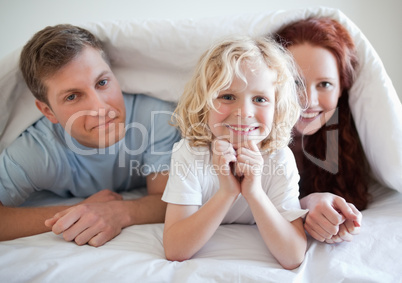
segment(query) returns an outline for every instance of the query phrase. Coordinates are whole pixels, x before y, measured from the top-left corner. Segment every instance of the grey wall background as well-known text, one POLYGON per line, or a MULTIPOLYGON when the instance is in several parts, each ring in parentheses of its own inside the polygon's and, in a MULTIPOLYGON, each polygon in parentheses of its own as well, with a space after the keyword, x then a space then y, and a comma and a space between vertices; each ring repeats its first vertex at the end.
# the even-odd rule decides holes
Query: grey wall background
POLYGON ((357 24, 379 54, 391 78, 399 96, 402 101, 402 40, 402 0, 396 0, 278 0, 205 0, 201 1, 185 0, 87 0, 0 0, 0 59, 21 46, 37 31, 48 25, 63 23, 82 24, 88 22, 107 20, 118 20, 160 18, 176 19, 187 18, 200 18, 223 15, 233 15, 245 13, 255 13, 263 11, 298 8, 316 6, 325 6, 339 9, 357 24))

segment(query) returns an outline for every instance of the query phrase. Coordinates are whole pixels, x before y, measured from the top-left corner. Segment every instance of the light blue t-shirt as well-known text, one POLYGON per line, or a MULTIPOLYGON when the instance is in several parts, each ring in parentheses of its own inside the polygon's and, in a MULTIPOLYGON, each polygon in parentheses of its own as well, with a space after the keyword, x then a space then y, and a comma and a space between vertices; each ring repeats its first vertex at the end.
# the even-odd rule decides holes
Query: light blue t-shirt
POLYGON ((60 124, 54 124, 44 117, 26 130, 7 148, 0 154, 0 200, 4 206, 17 206, 24 202, 33 192, 47 190, 63 197, 87 197, 104 189, 108 189, 119 192, 146 187, 146 176, 151 173, 169 170, 170 161, 173 144, 181 138, 178 131, 169 124, 174 107, 172 103, 167 102, 140 94, 136 95, 123 94, 126 108, 126 131, 125 138, 107 148, 101 149, 89 148, 81 145, 64 131, 60 124))

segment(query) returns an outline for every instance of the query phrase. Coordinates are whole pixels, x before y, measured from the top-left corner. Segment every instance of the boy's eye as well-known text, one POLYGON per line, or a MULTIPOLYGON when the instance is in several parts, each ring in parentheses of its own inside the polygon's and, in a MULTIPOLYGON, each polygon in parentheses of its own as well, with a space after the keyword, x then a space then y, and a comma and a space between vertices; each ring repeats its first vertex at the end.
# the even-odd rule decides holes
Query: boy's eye
POLYGON ((66 97, 66 99, 67 101, 71 101, 75 99, 77 96, 76 94, 72 94, 66 97))
POLYGON ((262 97, 256 97, 252 100, 255 102, 259 103, 263 103, 268 101, 266 98, 262 97))
POLYGON ((98 82, 100 83, 97 83, 101 86, 104 86, 109 82, 105 79, 98 82))
POLYGON ((225 94, 223 95, 222 95, 218 98, 225 100, 234 100, 234 96, 230 94, 225 94))

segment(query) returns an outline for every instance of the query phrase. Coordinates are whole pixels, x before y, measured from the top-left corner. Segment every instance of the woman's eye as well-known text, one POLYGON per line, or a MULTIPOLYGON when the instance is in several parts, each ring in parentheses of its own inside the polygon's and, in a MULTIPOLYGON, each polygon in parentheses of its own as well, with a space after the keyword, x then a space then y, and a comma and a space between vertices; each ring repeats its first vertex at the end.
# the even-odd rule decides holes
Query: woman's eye
POLYGON ((331 86, 331 83, 329 82, 321 82, 319 85, 320 87, 327 88, 331 86))
POLYGON ((66 99, 67 101, 71 101, 75 99, 77 96, 76 94, 72 94, 66 97, 66 99))
POLYGON ((101 86, 104 86, 109 82, 105 79, 98 82, 100 83, 97 83, 101 86))

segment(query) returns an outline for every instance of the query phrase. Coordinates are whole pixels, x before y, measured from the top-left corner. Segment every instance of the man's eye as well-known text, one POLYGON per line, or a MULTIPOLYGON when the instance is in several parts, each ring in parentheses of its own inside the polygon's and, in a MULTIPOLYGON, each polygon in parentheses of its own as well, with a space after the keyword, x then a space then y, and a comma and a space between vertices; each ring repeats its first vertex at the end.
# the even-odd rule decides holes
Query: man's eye
POLYGON ((77 96, 76 94, 72 94, 66 97, 66 99, 67 101, 71 101, 75 99, 77 96))
POLYGON ((107 85, 108 81, 105 79, 98 82, 100 83, 97 83, 101 86, 103 86, 107 85))

